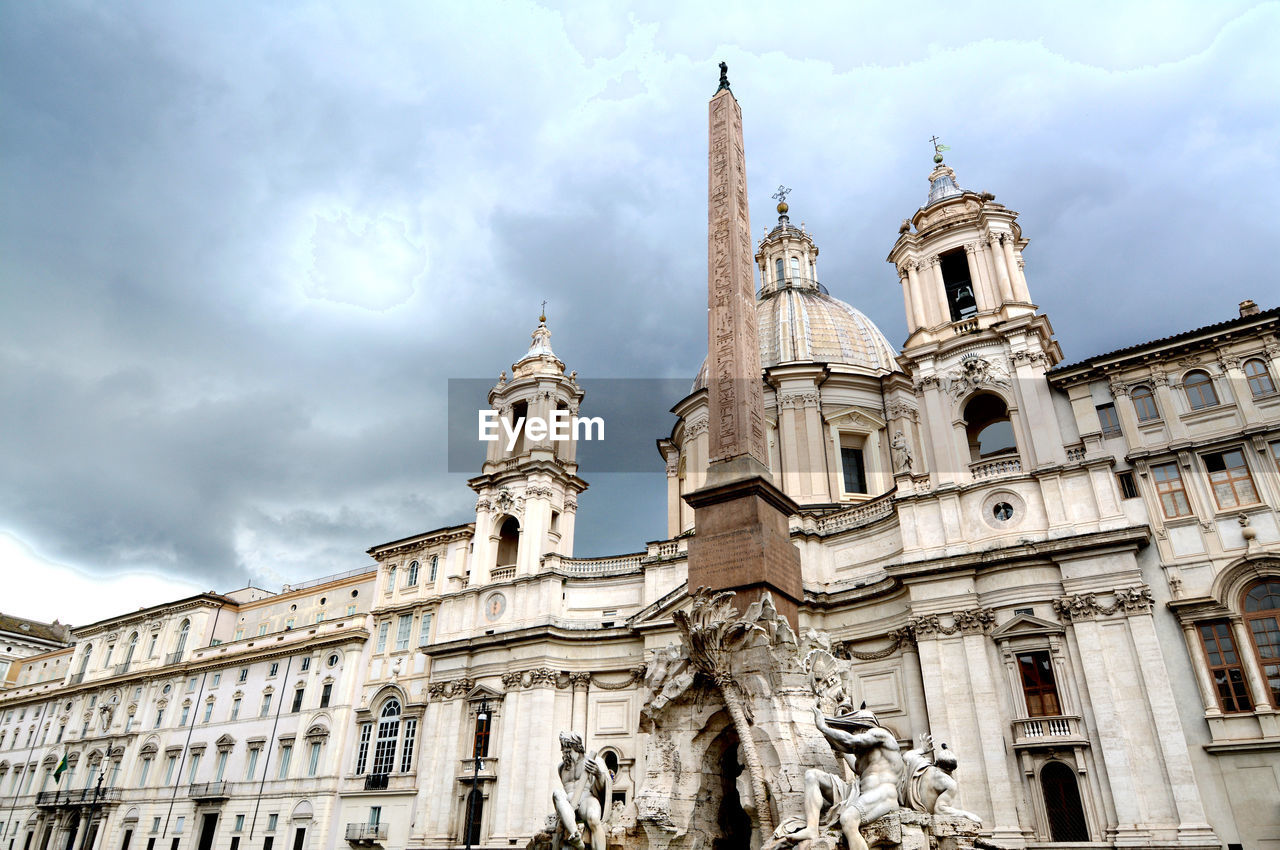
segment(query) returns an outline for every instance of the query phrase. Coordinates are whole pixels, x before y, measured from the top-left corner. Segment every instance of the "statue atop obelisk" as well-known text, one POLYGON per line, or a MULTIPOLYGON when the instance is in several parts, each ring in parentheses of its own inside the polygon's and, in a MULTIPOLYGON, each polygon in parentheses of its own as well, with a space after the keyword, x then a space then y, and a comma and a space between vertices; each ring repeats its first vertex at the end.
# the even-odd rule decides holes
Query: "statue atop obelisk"
POLYGON ((696 533, 689 546, 688 586, 692 590, 702 586, 737 592, 735 604, 742 609, 768 591, 779 611, 796 627, 798 605, 803 595, 798 549, 790 541, 788 520, 799 508, 771 482, 765 436, 763 380, 761 373, 741 109, 729 86, 726 64, 721 62, 719 87, 709 104, 708 293, 708 389, 710 461, 707 487, 685 496, 694 509, 696 533))

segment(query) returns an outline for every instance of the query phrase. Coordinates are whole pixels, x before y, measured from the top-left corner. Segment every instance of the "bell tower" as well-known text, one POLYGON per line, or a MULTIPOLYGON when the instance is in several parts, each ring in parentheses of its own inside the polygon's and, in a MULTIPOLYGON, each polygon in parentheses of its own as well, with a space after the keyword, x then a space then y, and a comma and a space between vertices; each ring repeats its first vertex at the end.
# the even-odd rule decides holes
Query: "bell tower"
POLYGON ((577 416, 585 392, 576 383, 576 371, 565 375, 565 365, 552 351, 545 313, 541 315, 528 352, 512 366, 511 380, 504 371, 488 396, 489 404, 497 414, 496 439, 490 441, 481 474, 467 482, 478 495, 471 584, 537 573, 544 554, 572 555, 577 498, 589 485, 577 476, 576 441, 578 434, 572 418, 577 416))
POLYGON ((1036 467, 1065 460, 1063 444, 1045 373, 1062 358, 1048 318, 1036 310, 1025 275, 1023 252, 1028 243, 1017 220, 1018 213, 996 202, 994 194, 961 188, 936 139, 927 200, 902 226, 887 260, 896 266, 903 294, 908 336, 900 357, 912 377, 926 427, 923 449, 936 486, 963 486, 998 474, 1033 471, 1036 467))

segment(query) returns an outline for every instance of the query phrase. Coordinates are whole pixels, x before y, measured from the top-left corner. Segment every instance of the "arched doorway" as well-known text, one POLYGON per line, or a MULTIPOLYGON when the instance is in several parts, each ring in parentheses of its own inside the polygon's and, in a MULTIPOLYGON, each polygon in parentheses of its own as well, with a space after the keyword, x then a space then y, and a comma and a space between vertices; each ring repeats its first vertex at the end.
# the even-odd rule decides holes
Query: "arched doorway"
POLYGON ((519 521, 514 517, 508 516, 501 523, 499 527, 497 546, 496 567, 511 566, 516 564, 519 543, 520 529, 519 521))
POLYGON ((1040 780, 1049 826, 1051 842, 1089 842, 1088 828, 1074 771, 1067 765, 1058 761, 1050 761, 1041 769, 1040 780))
POLYGON ((1016 454, 1017 448, 1008 407, 1000 397, 990 393, 982 393, 973 397, 966 403, 963 414, 971 461, 975 462, 1006 454, 1016 454))

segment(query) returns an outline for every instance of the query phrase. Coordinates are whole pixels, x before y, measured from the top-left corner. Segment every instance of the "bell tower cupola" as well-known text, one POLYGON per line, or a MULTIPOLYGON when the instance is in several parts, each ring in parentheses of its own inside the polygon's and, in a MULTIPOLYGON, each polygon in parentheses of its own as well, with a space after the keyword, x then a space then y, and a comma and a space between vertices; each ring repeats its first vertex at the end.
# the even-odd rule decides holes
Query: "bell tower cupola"
POLYGON ((909 337, 905 348, 938 342, 1037 313, 1024 272, 1023 251, 1028 243, 1017 221, 1018 213, 996 202, 994 194, 962 188, 953 169, 945 163, 942 151, 948 149, 934 138, 934 167, 928 176, 929 188, 926 203, 904 222, 887 260, 896 266, 903 293, 909 337))
POLYGON ((572 556, 574 525, 578 496, 588 485, 577 475, 576 442, 580 429, 575 422, 584 394, 576 381, 577 372, 565 373, 565 364, 554 354, 544 308, 526 354, 512 365, 510 380, 505 370, 488 395, 492 424, 482 474, 467 482, 478 494, 474 551, 471 582, 499 581, 537 572, 546 553, 572 556))

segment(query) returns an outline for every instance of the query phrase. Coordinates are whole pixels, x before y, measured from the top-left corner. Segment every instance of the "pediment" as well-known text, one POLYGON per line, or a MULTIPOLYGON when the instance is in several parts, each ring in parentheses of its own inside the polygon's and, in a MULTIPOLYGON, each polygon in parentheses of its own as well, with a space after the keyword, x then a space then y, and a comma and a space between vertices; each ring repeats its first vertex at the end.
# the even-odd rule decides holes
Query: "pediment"
POLYGON ((877 430, 886 427, 886 421, 867 410, 856 406, 838 410, 826 415, 826 422, 833 423, 843 421, 865 427, 871 430, 877 430))
POLYGON ((1061 624, 1046 620, 1027 614, 1017 614, 1009 621, 996 629, 992 633, 992 637, 997 640, 1024 636, 1029 637, 1050 634, 1064 634, 1064 628, 1061 624))
POLYGON ((500 702, 504 696, 503 692, 494 689, 482 684, 477 684, 467 693, 466 698, 469 701, 473 701, 488 700, 500 702))

